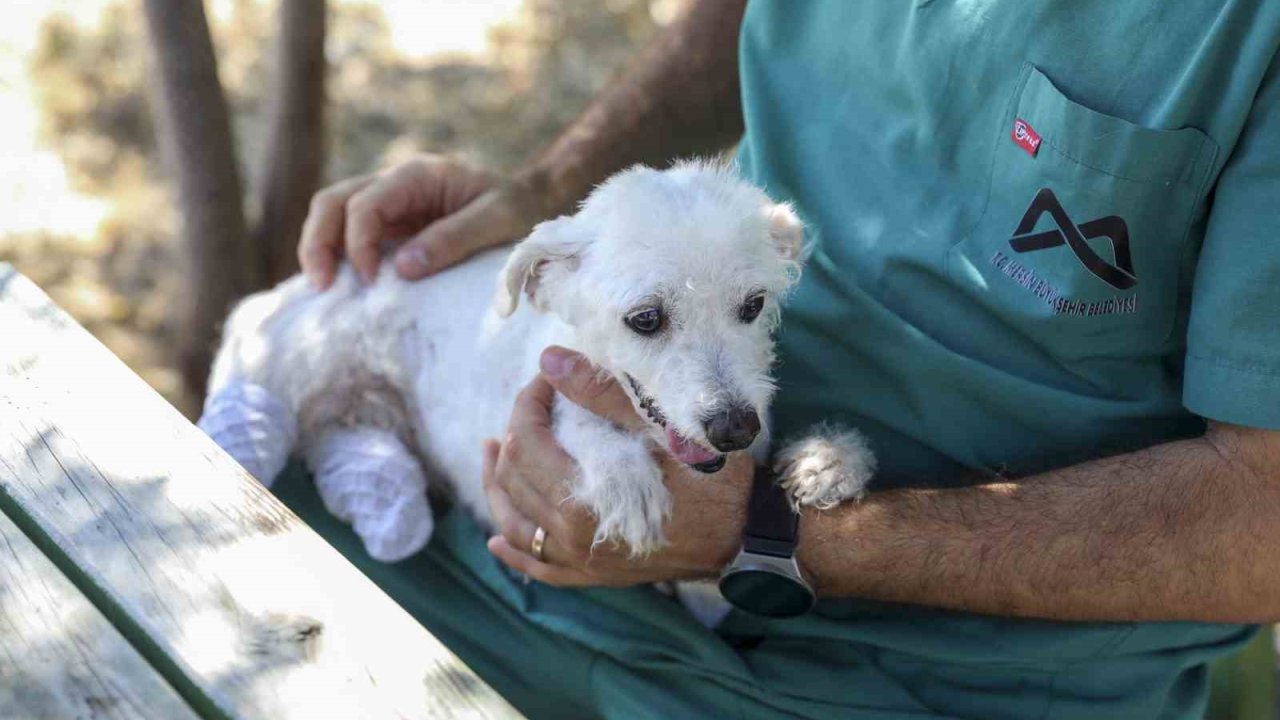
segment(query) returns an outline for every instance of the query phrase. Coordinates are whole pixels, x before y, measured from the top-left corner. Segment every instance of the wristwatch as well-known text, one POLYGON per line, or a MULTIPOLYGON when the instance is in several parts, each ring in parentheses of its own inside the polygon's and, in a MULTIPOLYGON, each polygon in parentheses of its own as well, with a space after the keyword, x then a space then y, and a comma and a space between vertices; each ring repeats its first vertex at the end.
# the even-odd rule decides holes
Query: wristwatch
POLYGON ((723 571, 719 583, 720 592, 727 601, 739 609, 757 615, 775 618, 795 617, 807 613, 816 604, 816 596, 810 584, 804 577, 795 558, 799 518, 782 488, 777 485, 775 473, 766 466, 758 466, 755 472, 743 535, 743 545, 736 557, 723 571))

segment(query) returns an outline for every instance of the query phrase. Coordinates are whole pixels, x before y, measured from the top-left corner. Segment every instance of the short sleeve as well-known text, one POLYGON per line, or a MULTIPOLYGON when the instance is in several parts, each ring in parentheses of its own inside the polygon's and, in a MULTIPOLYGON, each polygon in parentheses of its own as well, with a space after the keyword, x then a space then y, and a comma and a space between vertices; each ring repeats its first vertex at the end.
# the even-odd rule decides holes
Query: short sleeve
POLYGON ((1273 59, 1237 143, 1218 180, 1193 285, 1184 380, 1183 404, 1191 411, 1208 419, 1259 428, 1280 429, 1280 63, 1273 59))

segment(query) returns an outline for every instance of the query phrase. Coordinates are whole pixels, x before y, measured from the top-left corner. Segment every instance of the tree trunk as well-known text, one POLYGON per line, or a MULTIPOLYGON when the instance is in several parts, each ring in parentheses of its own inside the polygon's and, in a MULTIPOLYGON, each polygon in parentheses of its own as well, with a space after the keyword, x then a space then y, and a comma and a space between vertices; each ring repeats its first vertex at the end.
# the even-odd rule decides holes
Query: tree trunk
POLYGON ((168 161, 177 178, 188 291, 185 296, 178 362, 183 378, 194 396, 202 398, 219 329, 232 303, 259 283, 248 241, 227 104, 218 77, 216 59, 202 0, 144 0, 144 5, 160 90, 162 134, 168 161))
POLYGON ((275 283, 298 271, 296 247, 312 196, 320 184, 325 150, 324 117, 326 66, 325 54, 326 0, 281 0, 278 12, 278 35, 276 44, 275 75, 270 133, 258 193, 261 214, 253 234, 253 244, 267 283, 275 283))

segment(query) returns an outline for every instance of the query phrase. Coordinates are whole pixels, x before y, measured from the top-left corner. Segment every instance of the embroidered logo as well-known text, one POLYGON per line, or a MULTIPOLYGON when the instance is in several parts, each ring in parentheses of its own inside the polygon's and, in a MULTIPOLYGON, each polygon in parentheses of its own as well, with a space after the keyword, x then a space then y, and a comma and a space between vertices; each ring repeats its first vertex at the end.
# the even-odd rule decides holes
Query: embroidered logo
POLYGON ((1032 127, 1022 119, 1016 119, 1014 123, 1011 136, 1014 141, 1033 158, 1037 155, 1042 139, 1040 135, 1034 131, 1032 127))

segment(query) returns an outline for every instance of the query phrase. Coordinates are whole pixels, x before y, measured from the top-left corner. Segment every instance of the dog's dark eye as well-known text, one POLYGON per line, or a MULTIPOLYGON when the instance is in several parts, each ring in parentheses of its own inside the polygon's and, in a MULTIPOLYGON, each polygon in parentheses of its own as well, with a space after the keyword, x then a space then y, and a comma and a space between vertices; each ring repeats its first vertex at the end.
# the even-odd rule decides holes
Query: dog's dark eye
POLYGON ((652 335, 661 329, 663 318, 661 310, 651 307, 639 310, 628 315, 624 321, 632 330, 641 335, 652 335))
POLYGON ((742 322, 747 323, 753 322, 760 314, 763 310, 765 299, 764 293, 757 293, 748 298, 739 309, 739 317, 742 322))

